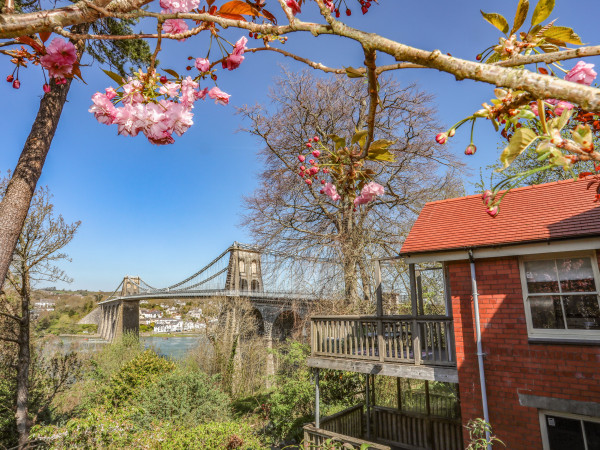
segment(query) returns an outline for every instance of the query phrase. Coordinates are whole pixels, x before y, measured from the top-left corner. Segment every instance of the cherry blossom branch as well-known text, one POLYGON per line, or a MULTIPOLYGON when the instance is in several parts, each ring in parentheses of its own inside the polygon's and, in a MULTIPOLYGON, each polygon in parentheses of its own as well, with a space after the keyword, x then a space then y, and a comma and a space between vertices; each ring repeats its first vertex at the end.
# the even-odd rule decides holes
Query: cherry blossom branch
POLYGON ((366 123, 367 134, 365 143, 360 154, 359 159, 364 159, 368 155, 368 151, 373 141, 376 113, 379 101, 378 92, 378 86, 376 70, 376 54, 375 50, 364 47, 365 61, 368 83, 369 105, 369 109, 367 114, 366 123))
POLYGON ((0 14, 0 38, 10 38, 34 34, 40 32, 47 32, 52 31, 56 27, 64 27, 88 22, 92 22, 103 16, 100 12, 94 9, 91 5, 100 8, 106 7, 112 12, 122 12, 133 11, 150 2, 152 0, 97 0, 94 2, 82 1, 70 6, 48 10, 44 10, 31 13, 17 14, 0 14))
MULTIPOLYGON (((302 63, 303 63, 314 69, 322 71, 326 73, 330 73, 344 75, 348 74, 346 68, 333 68, 300 56, 279 48, 267 45, 266 47, 251 48, 245 51, 248 53, 253 53, 263 51, 270 51, 278 53, 302 63)), ((387 71, 411 68, 427 68, 420 65, 409 63, 397 63, 389 65, 378 66, 375 71, 377 75, 387 71)), ((355 68, 355 73, 364 75, 368 72, 365 67, 355 68)))
POLYGON ((163 21, 159 20, 157 24, 157 33, 158 35, 156 44, 155 49, 151 57, 150 65, 148 71, 149 78, 154 72, 156 63, 156 59, 161 48, 162 38, 163 21))
POLYGON ((517 55, 507 60, 498 62, 491 64, 496 66, 509 67, 538 63, 545 63, 549 64, 553 62, 577 58, 600 55, 600 45, 596 46, 588 46, 548 53, 529 55, 517 55))
MULTIPOLYGON (((73 33, 61 27, 56 27, 53 31, 62 36, 72 39, 95 40, 125 40, 148 39, 156 39, 160 36, 157 34, 140 34, 118 35, 107 35, 85 34, 79 34, 73 33)), ((207 24, 203 24, 193 28, 184 32, 175 34, 171 33, 162 33, 161 35, 162 39, 182 40, 194 36, 207 29, 207 24)), ((15 40, 14 43, 19 44, 15 40)))
POLYGON ((577 155, 579 161, 589 161, 591 160, 596 161, 600 161, 600 153, 596 151, 587 152, 583 150, 578 146, 572 142, 568 140, 564 140, 561 142, 556 144, 556 146, 577 155))

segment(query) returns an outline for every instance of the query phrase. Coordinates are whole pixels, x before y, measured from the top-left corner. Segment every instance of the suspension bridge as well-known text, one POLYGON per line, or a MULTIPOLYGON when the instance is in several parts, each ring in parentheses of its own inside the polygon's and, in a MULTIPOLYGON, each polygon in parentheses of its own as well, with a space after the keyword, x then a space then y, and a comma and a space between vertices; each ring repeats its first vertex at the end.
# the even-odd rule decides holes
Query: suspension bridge
POLYGON ((94 313, 99 335, 109 342, 126 332, 139 333, 139 302, 143 300, 158 299, 247 298, 253 306, 255 315, 259 322, 259 328, 269 341, 289 319, 290 314, 306 315, 310 302, 339 293, 343 282, 340 265, 334 261, 321 258, 309 258, 277 252, 262 250, 258 247, 235 242, 202 268, 186 278, 169 286, 160 288, 154 287, 138 276, 126 276, 112 294, 105 300, 99 303, 99 307, 94 313))

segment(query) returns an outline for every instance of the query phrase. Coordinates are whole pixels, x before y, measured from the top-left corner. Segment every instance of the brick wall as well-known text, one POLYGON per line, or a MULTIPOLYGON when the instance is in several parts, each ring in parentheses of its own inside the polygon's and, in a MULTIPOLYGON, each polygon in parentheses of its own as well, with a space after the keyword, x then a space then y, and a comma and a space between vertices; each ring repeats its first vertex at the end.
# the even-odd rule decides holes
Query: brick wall
MULTIPOLYGON (((476 274, 478 287, 483 351, 486 355, 484 364, 490 419, 495 434, 504 441, 507 449, 542 449, 541 435, 537 409, 519 406, 517 392, 550 397, 600 402, 600 346, 528 344, 528 339, 518 262, 516 257, 476 260, 476 274)), ((455 327, 457 359, 463 424, 467 423, 470 418, 483 417, 478 365, 476 351, 474 319, 469 262, 465 261, 449 263, 450 286, 455 327)), ((465 443, 469 437, 465 431, 465 443)))

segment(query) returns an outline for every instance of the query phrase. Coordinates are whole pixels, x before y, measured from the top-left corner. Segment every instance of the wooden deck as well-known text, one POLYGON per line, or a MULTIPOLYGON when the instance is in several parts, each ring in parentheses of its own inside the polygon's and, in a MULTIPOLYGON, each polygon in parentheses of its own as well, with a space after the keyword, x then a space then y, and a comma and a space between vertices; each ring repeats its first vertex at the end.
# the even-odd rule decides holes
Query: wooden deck
POLYGON ((321 419, 320 428, 315 428, 314 423, 304 426, 304 449, 309 450, 320 449, 326 441, 341 443, 345 444, 349 448, 359 449, 363 444, 367 444, 369 449, 383 450, 398 449, 421 450, 459 450, 463 449, 462 434, 462 428, 460 419, 431 416, 376 406, 371 409, 371 437, 365 440, 366 428, 364 421, 364 408, 361 404, 331 416, 321 419))
POLYGON ((316 316, 311 318, 311 356, 307 362, 310 367, 333 369, 435 381, 458 382, 455 353, 453 325, 452 318, 441 316, 316 316))

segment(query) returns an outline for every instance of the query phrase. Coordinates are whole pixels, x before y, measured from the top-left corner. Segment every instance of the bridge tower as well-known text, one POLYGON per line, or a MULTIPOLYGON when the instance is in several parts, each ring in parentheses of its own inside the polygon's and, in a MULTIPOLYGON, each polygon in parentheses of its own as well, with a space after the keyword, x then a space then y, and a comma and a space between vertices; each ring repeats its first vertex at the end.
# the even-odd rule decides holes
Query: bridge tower
POLYGON ((252 247, 242 246, 238 243, 234 241, 230 254, 226 283, 225 289, 231 291, 254 292, 264 292, 261 262, 261 253, 256 249, 252 247))
POLYGON ((140 276, 134 277, 126 275, 123 280, 122 287, 121 296, 128 296, 132 295, 139 294, 140 276))

